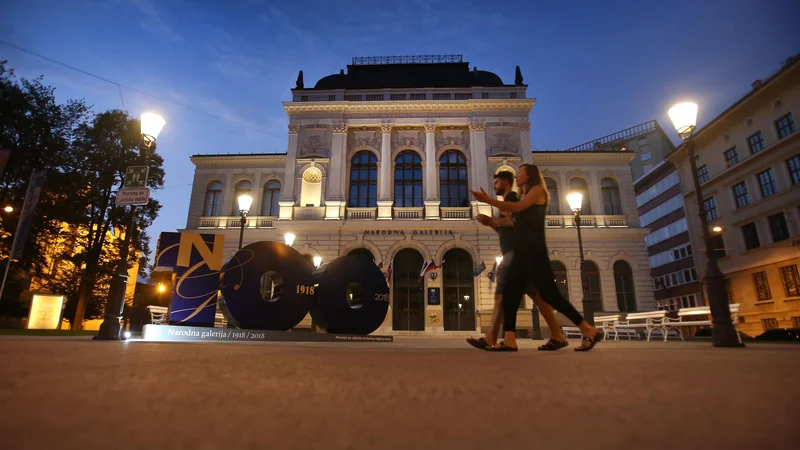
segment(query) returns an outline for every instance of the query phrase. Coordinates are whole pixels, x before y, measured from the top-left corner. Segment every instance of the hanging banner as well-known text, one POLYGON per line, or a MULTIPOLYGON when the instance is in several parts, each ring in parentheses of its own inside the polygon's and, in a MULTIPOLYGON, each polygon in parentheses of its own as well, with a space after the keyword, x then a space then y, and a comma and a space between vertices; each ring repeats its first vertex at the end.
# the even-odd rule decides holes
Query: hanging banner
POLYGON ((45 170, 33 172, 20 215, 10 254, 10 260, 16 260, 22 257, 24 248, 33 220, 33 216, 37 206, 41 191, 45 178, 45 170))

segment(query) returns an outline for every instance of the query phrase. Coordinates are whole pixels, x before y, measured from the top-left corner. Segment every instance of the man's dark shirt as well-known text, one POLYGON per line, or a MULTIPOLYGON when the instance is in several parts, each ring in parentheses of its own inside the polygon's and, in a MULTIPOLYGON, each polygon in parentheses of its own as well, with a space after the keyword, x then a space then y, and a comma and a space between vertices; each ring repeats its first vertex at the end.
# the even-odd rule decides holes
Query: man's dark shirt
MULTIPOLYGON (((514 227, 497 227, 497 231, 499 235, 501 252, 505 254, 508 252, 513 250, 514 246, 514 227)), ((516 202, 520 200, 517 193, 512 191, 504 197, 504 201, 509 202, 516 202)))

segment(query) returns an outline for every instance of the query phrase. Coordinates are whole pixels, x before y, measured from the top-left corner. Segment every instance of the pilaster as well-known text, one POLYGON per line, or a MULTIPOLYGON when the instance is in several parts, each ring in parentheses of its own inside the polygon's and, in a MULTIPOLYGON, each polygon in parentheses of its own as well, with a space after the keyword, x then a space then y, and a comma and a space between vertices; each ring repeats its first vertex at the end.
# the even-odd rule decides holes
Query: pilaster
POLYGON ((436 122, 432 120, 429 120, 424 123, 424 128, 426 136, 425 153, 425 182, 423 188, 425 199, 425 219, 439 219, 439 208, 440 202, 438 188, 438 179, 437 175, 438 163, 436 157, 436 144, 435 140, 436 122))
POLYGON ((345 204, 342 189, 342 183, 344 177, 346 150, 346 145, 347 123, 335 123, 331 125, 332 135, 330 169, 327 178, 327 194, 325 198, 326 214, 325 219, 336 220, 342 218, 345 204))
POLYGON ((531 125, 529 121, 519 122, 520 138, 520 150, 523 162, 523 163, 528 164, 533 164, 532 149, 532 145, 530 137, 530 125, 531 125))
MULTIPOLYGON (((486 151, 486 139, 485 135, 486 123, 479 121, 472 121, 469 123, 470 135, 470 155, 472 170, 470 188, 476 190, 482 189, 490 193, 489 178, 487 163, 488 161, 486 151)), ((490 205, 480 202, 473 202, 473 213, 489 215, 492 216, 492 209, 490 205)))
POLYGON ((391 158, 392 149, 391 146, 391 134, 393 125, 392 122, 387 121, 380 124, 382 136, 380 166, 378 182, 379 186, 379 197, 377 202, 378 208, 378 220, 390 220, 392 217, 392 207, 393 203, 391 194, 392 178, 392 170, 393 162, 391 158))
POLYGON ((293 216, 293 208, 295 204, 294 190, 297 182, 296 171, 296 158, 299 134, 302 126, 294 124, 288 124, 288 140, 286 162, 284 174, 284 182, 281 188, 281 194, 279 204, 279 220, 291 220, 293 216))

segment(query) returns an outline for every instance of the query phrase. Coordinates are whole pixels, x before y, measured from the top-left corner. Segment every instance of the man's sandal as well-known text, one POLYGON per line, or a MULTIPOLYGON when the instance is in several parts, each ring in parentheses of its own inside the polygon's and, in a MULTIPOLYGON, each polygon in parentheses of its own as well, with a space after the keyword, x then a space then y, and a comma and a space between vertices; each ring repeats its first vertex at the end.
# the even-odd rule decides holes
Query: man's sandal
POLYGON ((565 347, 569 345, 567 341, 562 342, 551 338, 543 345, 538 347, 538 351, 556 351, 565 347))

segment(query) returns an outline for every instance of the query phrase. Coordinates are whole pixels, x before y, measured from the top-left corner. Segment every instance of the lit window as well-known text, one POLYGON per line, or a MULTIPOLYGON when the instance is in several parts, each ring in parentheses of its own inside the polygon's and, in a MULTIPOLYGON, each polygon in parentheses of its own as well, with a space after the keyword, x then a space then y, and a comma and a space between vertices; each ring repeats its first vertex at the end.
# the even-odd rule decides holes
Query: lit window
POLYGON ((651 158, 651 153, 649 152, 642 152, 641 155, 641 160, 644 161, 649 161, 651 158))

